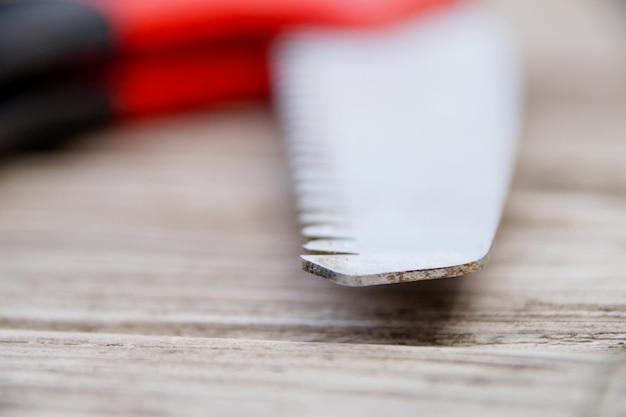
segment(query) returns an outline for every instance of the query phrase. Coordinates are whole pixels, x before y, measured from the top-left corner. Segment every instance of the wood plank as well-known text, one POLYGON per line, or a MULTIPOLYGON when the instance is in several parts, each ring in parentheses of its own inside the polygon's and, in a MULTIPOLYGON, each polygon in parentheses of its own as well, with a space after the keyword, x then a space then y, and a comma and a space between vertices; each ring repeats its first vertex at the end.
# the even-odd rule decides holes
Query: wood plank
POLYGON ((592 415, 601 408, 604 416, 615 415, 624 408, 624 396, 614 398, 619 402, 606 402, 606 393, 597 390, 610 376, 610 367, 626 365, 625 359, 610 362, 600 356, 572 354, 540 354, 529 352, 484 352, 471 348, 422 348, 353 344, 308 343, 220 339, 2 331, 0 341, 4 347, 0 353, 0 387, 3 393, 3 410, 12 415, 121 415, 179 415, 180 409, 190 416, 252 413, 264 415, 373 415, 390 414, 409 415, 430 414, 457 415, 461 409, 464 415, 565 416, 587 411, 592 415))
POLYGON ((621 195, 536 189, 519 186, 514 190, 490 267, 482 273, 454 280, 357 290, 337 287, 298 270, 299 239, 284 160, 274 121, 266 110, 256 108, 180 119, 178 123, 195 133, 172 141, 180 125, 169 120, 105 133, 101 141, 71 152, 22 161, 6 167, 0 189, 3 203, 0 212, 0 276, 4 277, 0 316, 4 328, 222 337, 246 337, 261 339, 427 345, 567 345, 576 349, 622 349, 626 327, 626 263, 622 257, 626 226, 626 200, 621 195))
POLYGON ((0 166, 0 415, 193 415, 247 413, 286 415, 380 414, 626 416, 626 147, 625 20, 618 17, 616 1, 557 0, 539 10, 533 2, 498 0, 499 6, 512 18, 522 38, 528 61, 528 121, 513 189, 489 267, 480 273, 456 279, 359 289, 340 287, 299 271, 300 243, 280 128, 270 107, 246 104, 117 127, 99 132, 59 154, 19 157, 0 166))

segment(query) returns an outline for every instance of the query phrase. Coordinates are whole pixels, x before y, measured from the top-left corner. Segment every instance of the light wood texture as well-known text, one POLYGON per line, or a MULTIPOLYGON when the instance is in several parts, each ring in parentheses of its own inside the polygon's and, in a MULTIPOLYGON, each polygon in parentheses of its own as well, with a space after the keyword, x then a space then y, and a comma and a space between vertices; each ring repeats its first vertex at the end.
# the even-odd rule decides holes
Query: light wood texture
POLYGON ((626 56, 626 18, 620 18, 619 2, 556 0, 547 5, 513 0, 496 3, 511 17, 521 36, 527 60, 528 92, 527 127, 514 186, 490 265, 482 272, 467 277, 365 289, 340 287, 299 271, 300 243, 279 126, 271 110, 259 105, 243 105, 113 128, 92 136, 64 153, 18 158, 0 165, 0 416, 155 415, 363 415, 626 416, 626 56))

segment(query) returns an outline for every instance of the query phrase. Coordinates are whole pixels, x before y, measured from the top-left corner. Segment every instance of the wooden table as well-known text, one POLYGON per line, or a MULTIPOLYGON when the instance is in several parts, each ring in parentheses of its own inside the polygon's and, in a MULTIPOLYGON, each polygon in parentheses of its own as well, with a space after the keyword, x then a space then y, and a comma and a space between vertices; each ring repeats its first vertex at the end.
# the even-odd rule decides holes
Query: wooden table
POLYGON ((0 416, 192 415, 358 415, 626 416, 626 47, 625 4, 611 1, 556 0, 546 3, 509 0, 496 4, 511 18, 521 38, 527 60, 528 90, 527 124, 517 175, 490 266, 482 272, 461 278, 361 289, 340 287, 299 271, 300 243, 279 126, 272 111, 263 105, 248 104, 113 128, 95 134, 63 153, 15 158, 0 167, 0 416))

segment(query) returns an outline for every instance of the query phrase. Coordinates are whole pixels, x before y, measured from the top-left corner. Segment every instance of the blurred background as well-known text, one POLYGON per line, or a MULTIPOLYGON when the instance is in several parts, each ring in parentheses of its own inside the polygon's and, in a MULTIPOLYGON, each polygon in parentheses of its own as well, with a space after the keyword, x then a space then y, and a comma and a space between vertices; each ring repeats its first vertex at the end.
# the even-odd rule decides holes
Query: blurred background
MULTIPOLYGON (((19 415, 139 413, 205 415, 207 410, 254 411, 281 415, 333 413, 332 408, 372 414, 376 412, 505 415, 624 415, 626 393, 626 279, 626 2, 613 0, 489 1, 512 24, 524 58, 526 85, 525 125, 516 176, 490 265, 483 271, 463 278, 357 290, 338 286, 301 272, 298 260, 301 246, 280 126, 262 81, 253 85, 260 101, 246 98, 156 117, 143 117, 87 131, 59 152, 10 154, 0 165, 0 408, 19 415)), ((95 109, 112 107, 96 93, 95 109)), ((47 98, 35 110, 49 112, 47 98)))

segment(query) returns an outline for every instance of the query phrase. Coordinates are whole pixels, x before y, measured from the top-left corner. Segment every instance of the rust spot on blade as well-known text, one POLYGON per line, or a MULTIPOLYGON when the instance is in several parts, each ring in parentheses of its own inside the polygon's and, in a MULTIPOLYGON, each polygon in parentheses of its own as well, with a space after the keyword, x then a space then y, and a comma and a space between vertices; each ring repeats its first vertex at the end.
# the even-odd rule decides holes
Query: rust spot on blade
POLYGON ((459 276, 468 274, 480 270, 484 265, 486 261, 483 260, 460 265, 442 268, 414 271, 408 271, 389 273, 384 275, 388 283, 401 283, 442 278, 459 276))

